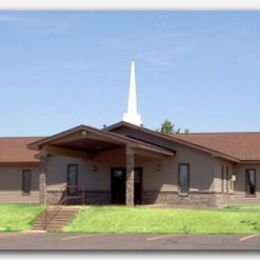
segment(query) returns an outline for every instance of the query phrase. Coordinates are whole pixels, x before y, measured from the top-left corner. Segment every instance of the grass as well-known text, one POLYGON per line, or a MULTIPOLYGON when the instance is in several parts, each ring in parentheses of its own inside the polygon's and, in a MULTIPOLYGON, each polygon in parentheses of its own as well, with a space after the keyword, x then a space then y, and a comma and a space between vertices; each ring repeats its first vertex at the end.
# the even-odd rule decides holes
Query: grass
POLYGON ((17 232, 26 230, 30 228, 34 221, 43 209, 41 206, 37 205, 0 205, 0 232, 12 232, 16 231, 17 232))
POLYGON ((260 205, 231 205, 233 206, 228 206, 223 209, 225 211, 242 212, 255 212, 260 213, 260 205))
POLYGON ((177 209, 171 208, 159 208, 135 207, 97 206, 83 208, 71 224, 64 228, 64 232, 109 233, 198 233, 219 234, 248 233, 260 233, 260 214, 253 211, 252 212, 232 211, 232 209, 214 210, 177 209))

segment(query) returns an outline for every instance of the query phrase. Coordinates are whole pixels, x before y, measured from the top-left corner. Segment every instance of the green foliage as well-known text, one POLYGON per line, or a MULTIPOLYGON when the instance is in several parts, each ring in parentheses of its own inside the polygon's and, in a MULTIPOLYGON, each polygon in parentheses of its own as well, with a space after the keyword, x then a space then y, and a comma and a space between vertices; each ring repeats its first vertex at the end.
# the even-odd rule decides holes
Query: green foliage
POLYGON ((0 232, 14 232, 23 231, 29 229, 37 217, 41 212, 43 209, 41 206, 37 205, 0 205, 0 232))
MULTIPOLYGON (((177 134, 181 133, 181 129, 179 128, 175 129, 175 124, 174 124, 169 120, 166 119, 163 123, 162 123, 160 128, 155 131, 157 131, 163 134, 167 134, 172 133, 177 134)), ((189 133, 189 129, 185 128, 184 131, 184 133, 189 133)))
POLYGON ((174 131, 174 124, 170 123, 172 122, 168 120, 165 120, 161 125, 160 132, 165 134, 166 133, 173 133, 174 131))
POLYGON ((206 233, 213 234, 246 233, 254 233, 259 232, 260 214, 255 212, 231 212, 220 210, 207 210, 185 209, 163 208, 151 208, 143 206, 130 207, 100 206, 94 207, 86 207, 82 209, 78 215, 69 226, 65 227, 64 231, 69 232, 105 233, 206 233))

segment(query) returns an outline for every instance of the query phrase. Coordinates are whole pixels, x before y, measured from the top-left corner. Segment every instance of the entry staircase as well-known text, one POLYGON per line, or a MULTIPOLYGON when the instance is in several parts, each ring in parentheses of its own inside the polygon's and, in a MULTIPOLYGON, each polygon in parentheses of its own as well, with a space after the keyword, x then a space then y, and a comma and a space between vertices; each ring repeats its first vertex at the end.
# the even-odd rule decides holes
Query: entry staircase
POLYGON ((61 232, 65 226, 69 224, 79 211, 82 206, 74 205, 66 205, 71 203, 75 200, 77 204, 79 200, 83 206, 84 202, 84 198, 85 200, 84 191, 81 186, 77 185, 67 185, 63 187, 63 194, 62 198, 58 204, 53 206, 51 205, 47 206, 45 210, 40 215, 34 224, 31 230, 38 231, 61 232), (78 190, 74 195, 68 194, 68 190, 72 188, 78 190))
POLYGON ((64 207, 58 209, 58 211, 54 208, 48 208, 48 210, 42 213, 38 218, 34 224, 32 228, 32 230, 37 230, 39 231, 44 230, 50 232, 61 232, 65 226, 69 224, 79 211, 81 207, 75 206, 62 206, 64 207))

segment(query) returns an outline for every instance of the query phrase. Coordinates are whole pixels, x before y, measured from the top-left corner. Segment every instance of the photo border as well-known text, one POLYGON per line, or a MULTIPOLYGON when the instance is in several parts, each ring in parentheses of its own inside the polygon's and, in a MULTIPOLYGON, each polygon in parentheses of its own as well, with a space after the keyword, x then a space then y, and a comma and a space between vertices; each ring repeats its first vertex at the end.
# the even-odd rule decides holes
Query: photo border
POLYGON ((260 0, 0 0, 0 10, 260 10, 260 0))

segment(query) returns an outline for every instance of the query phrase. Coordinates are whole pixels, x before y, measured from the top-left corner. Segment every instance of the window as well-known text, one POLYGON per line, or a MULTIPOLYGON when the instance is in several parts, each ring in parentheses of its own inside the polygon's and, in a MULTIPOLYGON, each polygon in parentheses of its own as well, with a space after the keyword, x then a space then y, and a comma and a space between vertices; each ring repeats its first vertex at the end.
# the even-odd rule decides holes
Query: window
POLYGON ((78 165, 76 164, 69 164, 67 170, 67 177, 68 193, 69 195, 73 195, 77 194, 78 176, 78 165))
POLYGON ((256 169, 247 169, 246 172, 246 194, 249 195, 254 195, 252 196, 256 195, 256 169))
POLYGON ((189 184, 190 180, 189 171, 189 164, 179 164, 178 174, 179 186, 179 191, 182 193, 188 193, 189 191, 189 184))
POLYGON ((229 168, 227 165, 226 170, 226 192, 229 192, 229 168))
POLYGON ((225 180, 224 173, 224 167, 222 164, 221 169, 221 192, 224 193, 224 178, 225 180))
POLYGON ((31 189, 31 170, 23 170, 22 173, 22 191, 23 195, 30 195, 31 189))

